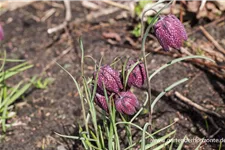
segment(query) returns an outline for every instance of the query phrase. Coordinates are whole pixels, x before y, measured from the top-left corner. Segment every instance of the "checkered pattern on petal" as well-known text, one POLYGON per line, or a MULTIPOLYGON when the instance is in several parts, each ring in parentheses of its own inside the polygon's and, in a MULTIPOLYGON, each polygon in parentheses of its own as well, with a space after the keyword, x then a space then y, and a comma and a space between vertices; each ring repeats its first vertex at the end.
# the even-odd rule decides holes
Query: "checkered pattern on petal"
POLYGON ((185 40, 187 40, 187 35, 185 29, 183 25, 178 18, 173 15, 168 15, 166 16, 162 16, 157 22, 154 26, 154 29, 156 37, 161 45, 165 51, 168 51, 170 46, 171 47, 179 50, 185 40))
POLYGON ((116 99, 115 104, 116 110, 121 113, 129 115, 133 115, 140 106, 139 102, 136 97, 132 92, 128 91, 124 92, 119 93, 119 97, 120 98, 116 99))
MULTIPOLYGON (((139 88, 143 86, 141 85, 143 85, 145 80, 146 80, 146 72, 144 66, 144 64, 142 63, 138 63, 140 64, 137 64, 130 74, 128 78, 128 82, 127 83, 129 87, 133 85, 134 86, 139 88)), ((127 70, 129 70, 136 62, 132 60, 130 60, 129 62, 128 60, 127 66, 127 70)))

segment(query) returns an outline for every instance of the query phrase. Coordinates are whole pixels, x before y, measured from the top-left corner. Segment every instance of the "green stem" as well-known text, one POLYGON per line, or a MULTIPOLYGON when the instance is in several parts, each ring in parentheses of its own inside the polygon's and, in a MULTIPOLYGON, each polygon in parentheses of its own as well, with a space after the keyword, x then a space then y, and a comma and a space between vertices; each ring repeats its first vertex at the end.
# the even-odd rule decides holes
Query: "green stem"
MULTIPOLYGON (((145 33, 143 33, 144 29, 142 26, 142 33, 141 38, 142 36, 142 42, 141 49, 143 57, 145 69, 147 76, 147 81, 148 95, 149 95, 148 99, 149 115, 149 133, 151 133, 152 127, 152 118, 151 103, 152 103, 151 100, 151 86, 150 81, 148 75, 147 62, 145 55, 145 47, 146 39, 151 28, 152 28, 155 21, 159 15, 159 14, 162 10, 170 5, 173 1, 173 0, 170 1, 170 2, 158 11, 158 12, 151 21, 149 25, 145 31, 145 33)), ((165 1, 161 1, 157 3, 153 6, 153 7, 145 11, 142 16, 142 23, 143 25, 143 20, 145 13, 151 10, 156 11, 152 8, 159 4, 165 1)))
POLYGON ((149 72, 148 74, 147 63, 147 61, 145 55, 145 39, 147 38, 144 38, 142 44, 142 50, 141 48, 143 57, 145 69, 147 76, 147 85, 148 89, 147 87, 148 91, 148 95, 149 95, 148 99, 149 113, 149 126, 150 124, 149 129, 149 133, 151 133, 151 128, 152 116, 151 111, 152 113, 151 108, 151 85, 149 81, 149 75, 148 77, 149 72))
MULTIPOLYGON (((83 82, 83 86, 85 83, 84 78, 84 50, 82 40, 80 37, 79 42, 81 50, 81 55, 82 53, 81 58, 81 74, 83 82)), ((88 134, 87 135, 89 139, 90 137, 90 135, 88 127, 88 123, 86 119, 86 113, 84 105, 84 98, 83 93, 82 96, 80 97, 81 99, 81 103, 83 115, 83 119, 85 124, 85 128, 88 134)), ((85 88, 84 90, 84 87, 81 88, 82 93, 84 92, 85 88)))

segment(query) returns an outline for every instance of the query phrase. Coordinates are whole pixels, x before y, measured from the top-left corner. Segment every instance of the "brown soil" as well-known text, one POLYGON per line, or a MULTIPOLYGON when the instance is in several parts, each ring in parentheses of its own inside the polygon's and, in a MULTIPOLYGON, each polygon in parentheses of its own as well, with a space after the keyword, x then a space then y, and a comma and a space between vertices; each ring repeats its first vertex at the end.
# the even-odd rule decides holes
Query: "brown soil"
MULTIPOLYGON (((98 18, 90 22, 85 21, 79 24, 72 24, 69 32, 58 32, 48 36, 47 29, 63 22, 64 18, 64 8, 55 7, 56 13, 44 22, 38 22, 34 20, 33 16, 42 17, 47 10, 54 7, 49 3, 39 2, 35 2, 27 6, 13 11, 10 11, 1 16, 1 21, 4 22, 5 38, 1 49, 6 49, 9 57, 26 59, 32 62, 35 66, 14 80, 16 82, 22 77, 30 77, 39 73, 57 57, 61 55, 69 47, 73 46, 72 50, 57 61, 57 62, 65 67, 75 78, 79 79, 80 71, 80 65, 79 50, 77 42, 78 37, 82 36, 85 52, 98 60, 104 55, 103 63, 111 63, 116 56, 126 56, 137 57, 141 56, 141 52, 130 45, 126 38, 131 36, 130 31, 133 25, 130 18, 122 19, 115 19, 121 12, 98 18), (110 41, 101 35, 105 32, 116 32, 121 38, 120 42, 113 39, 110 41), (113 42, 118 43, 113 46, 113 42)), ((50 66, 45 76, 51 77, 56 80, 44 90, 34 89, 24 99, 17 102, 15 109, 18 115, 9 122, 22 122, 23 125, 12 127, 7 131, 5 138, 0 142, 0 150, 14 150, 59 149, 63 147, 67 149, 81 149, 76 141, 64 139, 57 136, 54 131, 64 134, 75 134, 78 124, 82 124, 81 113, 81 107, 77 92, 71 78, 55 64, 50 66)), ((207 108, 214 110, 225 116, 224 105, 225 101, 224 88, 225 83, 214 76, 204 69, 188 63, 179 63, 161 72, 153 79, 152 86, 154 96, 174 82, 184 77, 196 77, 194 81, 175 88, 175 90, 180 92, 195 102, 207 108)), ((205 134, 209 136, 216 132, 215 126, 207 119, 209 123, 209 128, 206 127, 204 116, 201 112, 183 103, 171 92, 164 97, 157 105, 154 116, 154 123, 155 127, 160 128, 168 125, 175 117, 180 120, 173 128, 177 130, 177 137, 182 138, 186 135, 190 138, 203 138, 205 134)), ((151 53, 148 57, 149 70, 153 70, 173 59, 172 57, 166 56, 155 53, 151 53)), ((81 7, 80 2, 72 2, 73 20, 81 19, 91 11, 81 7)), ((212 27, 206 28, 219 42, 225 37, 225 26, 220 26, 217 28, 212 27)), ((225 138, 225 133, 223 121, 213 116, 210 116, 214 123, 222 129, 214 138, 225 138)), ((86 65, 86 73, 89 77, 93 71, 94 67, 92 62, 87 60, 86 65)), ((207 42, 207 40, 200 31, 190 37, 207 42)), ((208 143, 204 145, 204 149, 218 149, 219 143, 208 143)), ((148 42, 152 43, 152 49, 158 46, 157 40, 151 38, 148 42)), ((190 143, 185 146, 186 149, 192 149, 198 145, 198 143, 190 143)), ((144 116, 140 120, 141 123, 145 122, 144 116)), ((134 39, 137 43, 141 40, 134 39)), ((192 31, 189 27, 188 31, 192 31)))

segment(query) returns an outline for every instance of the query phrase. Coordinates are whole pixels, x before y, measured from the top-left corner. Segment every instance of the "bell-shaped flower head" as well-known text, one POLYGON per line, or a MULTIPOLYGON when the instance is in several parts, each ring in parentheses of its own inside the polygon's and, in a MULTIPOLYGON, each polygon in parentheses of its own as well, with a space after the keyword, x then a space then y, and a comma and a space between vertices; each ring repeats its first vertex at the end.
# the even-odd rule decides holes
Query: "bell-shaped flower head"
POLYGON ((156 37, 161 45, 165 51, 169 51, 169 48, 180 49, 183 43, 183 42, 187 40, 187 34, 183 25, 177 17, 173 15, 168 15, 166 16, 161 16, 154 26, 154 30, 156 37))
POLYGON ((140 105, 138 99, 137 101, 137 97, 130 91, 125 91, 127 92, 122 92, 118 94, 119 96, 115 101, 115 106, 117 111, 121 113, 129 115, 133 115, 136 112, 140 105))
MULTIPOLYGON (((146 73, 145 69, 144 64, 140 62, 140 63, 137 64, 131 72, 128 77, 128 79, 127 84, 130 88, 132 85, 139 88, 143 86, 141 85, 143 85, 145 80, 146 80, 146 73)), ((136 62, 132 60, 130 60, 129 62, 128 60, 127 66, 127 70, 131 69, 136 62)))
POLYGON ((108 112, 108 107, 107 102, 105 96, 102 95, 98 93, 96 93, 95 98, 95 103, 101 108, 107 112, 108 112))
MULTIPOLYGON (((104 86, 108 93, 109 92, 114 93, 118 93, 122 88, 123 90, 123 86, 120 78, 120 73, 117 71, 113 69, 108 65, 104 66, 102 66, 99 71, 98 76, 97 84, 99 88, 103 91, 104 91, 104 86)), ((96 77, 97 73, 94 73, 94 77, 96 77)))

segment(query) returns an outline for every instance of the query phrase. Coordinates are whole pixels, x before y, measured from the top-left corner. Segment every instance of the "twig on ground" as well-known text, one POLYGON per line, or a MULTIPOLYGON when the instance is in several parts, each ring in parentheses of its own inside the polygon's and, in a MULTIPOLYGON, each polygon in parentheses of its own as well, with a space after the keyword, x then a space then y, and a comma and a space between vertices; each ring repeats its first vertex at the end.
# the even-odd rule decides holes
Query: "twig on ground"
POLYGON ((108 0, 104 0, 101 2, 103 2, 110 5, 123 9, 127 10, 128 11, 132 10, 131 9, 125 5, 112 1, 108 0))
POLYGON ((190 86, 199 76, 203 74, 203 72, 200 72, 197 74, 190 80, 189 81, 185 86, 186 88, 190 86))
MULTIPOLYGON (((103 16, 111 14, 116 12, 121 9, 119 8, 111 7, 113 8, 100 9, 100 10, 96 12, 92 12, 89 14, 85 16, 87 17, 79 18, 78 18, 73 21, 72 21, 70 25, 78 25, 85 21, 90 21, 88 22, 94 21, 98 18, 102 17, 103 16)), ((114 1, 113 3, 115 3, 114 1)))
POLYGON ((203 26, 198 27, 200 28, 200 29, 207 38, 207 39, 211 41, 218 50, 224 54, 225 54, 225 50, 212 36, 207 32, 203 26))
MULTIPOLYGON (((210 140, 211 138, 215 138, 213 137, 218 134, 221 130, 220 126, 219 128, 218 126, 215 122, 213 118, 209 116, 208 117, 209 121, 211 122, 213 126, 217 129, 216 132, 215 132, 209 136, 210 140)), ((223 120, 222 122, 224 123, 223 120)))
MULTIPOLYGON (((203 65, 205 67, 203 68, 208 68, 207 71, 208 71, 219 78, 223 80, 225 79, 225 74, 222 72, 218 70, 224 69, 223 70, 225 69, 225 66, 219 65, 212 63, 211 63, 204 61, 196 59, 191 59, 189 60, 185 60, 186 62, 190 62, 201 67, 201 69, 203 65)), ((148 53, 149 52, 152 51, 153 52, 169 56, 176 58, 182 57, 182 55, 177 53, 170 53, 162 51, 160 51, 158 50, 162 48, 160 47, 161 48, 157 48, 154 50, 146 49, 148 53)))
POLYGON ((65 21, 69 22, 71 20, 72 16, 71 9, 70 0, 64 0, 65 8, 66 8, 66 12, 65 21))
POLYGON ((215 107, 220 107, 225 108, 225 104, 219 104, 216 102, 206 99, 205 101, 208 103, 209 103, 215 107))
POLYGON ((199 10, 201 11, 204 7, 206 3, 207 0, 202 0, 201 3, 199 10))
POLYGON ((192 55, 194 55, 185 48, 181 47, 180 51, 183 53, 186 53, 184 54, 191 56, 192 55))
POLYGON ((27 124, 20 121, 17 121, 9 125, 14 127, 17 126, 26 126, 27 124))
POLYGON ((53 7, 57 8, 64 9, 64 5, 60 3, 57 3, 57 1, 42 1, 53 7))
POLYGON ((203 127, 199 124, 194 125, 197 127, 199 131, 204 137, 208 137, 209 136, 207 132, 204 127, 203 127))
POLYGON ((63 29, 67 26, 69 21, 70 21, 72 17, 71 10, 70 1, 68 0, 64 0, 65 7, 66 11, 65 19, 63 23, 55 27, 51 28, 46 31, 50 34, 51 34, 58 31, 58 30, 62 30, 63 29))
POLYGON ((198 110, 199 110, 205 113, 213 115, 219 118, 224 118, 224 117, 217 113, 213 111, 207 109, 195 103, 186 97, 179 93, 180 92, 175 91, 175 96, 176 96, 181 100, 191 106, 197 109, 198 110))
MULTIPOLYGON (((176 96, 181 100, 187 104, 193 107, 198 110, 203 112, 204 113, 208 114, 213 115, 219 118, 224 119, 224 117, 217 113, 207 109, 195 103, 189 99, 178 92, 176 90, 175 95, 176 96)), ((209 136, 208 133, 205 132, 205 130, 201 130, 201 131, 206 137, 211 138, 212 138, 221 131, 221 128, 217 125, 212 117, 207 115, 207 117, 212 125, 215 127, 216 131, 217 132, 215 132, 209 136)), ((222 122, 224 123, 223 120, 222 122)))
POLYGON ((55 27, 51 28, 47 30, 48 34, 51 34, 60 30, 64 29, 66 27, 67 23, 65 20, 63 23, 55 27))
POLYGON ((92 10, 96 10, 101 9, 99 8, 101 7, 96 4, 92 2, 88 1, 82 1, 82 6, 84 7, 92 10))
POLYGON ((42 20, 40 18, 34 15, 27 11, 23 9, 20 10, 24 13, 24 14, 29 16, 31 18, 37 22, 40 22, 42 20))
MULTIPOLYGON (((204 49, 200 49, 202 50, 209 54, 211 56, 215 57, 216 60, 220 62, 223 62, 225 60, 225 56, 224 58, 223 54, 221 54, 221 53, 211 49, 207 48, 202 48, 204 49)), ((197 51, 195 50, 197 49, 191 46, 191 48, 193 51, 197 51)))
POLYGON ((114 8, 101 9, 100 11, 94 13, 94 12, 87 15, 86 18, 89 22, 90 21, 95 20, 95 19, 100 17, 103 16, 111 14, 118 11, 119 9, 120 8, 116 8, 112 7, 114 8))
POLYGON ((51 9, 45 12, 45 14, 41 19, 42 22, 44 22, 56 12, 56 9, 54 8, 51 9))
POLYGON ((216 129, 219 129, 218 125, 216 124, 212 117, 208 116, 207 116, 209 120, 216 129))
POLYGON ((46 66, 42 71, 42 73, 46 72, 51 66, 55 64, 55 62, 56 62, 60 59, 65 55, 71 51, 72 49, 72 47, 70 47, 65 50, 58 56, 54 59, 48 64, 46 66))
POLYGON ((223 129, 219 128, 218 128, 216 132, 209 136, 210 139, 214 138, 215 136, 216 135, 223 129))
MULTIPOLYGON (((34 1, 0 1, 2 8, 5 8, 10 11, 13 11, 19 8, 22 8, 32 3, 34 1)), ((7 12, 6 10, 5 12, 7 12)))
MULTIPOLYGON (((203 26, 205 28, 209 27, 210 26, 215 25, 225 20, 225 17, 221 17, 221 18, 210 23, 203 26)), ((188 37, 189 36, 195 33, 201 29, 198 27, 196 28, 192 30, 190 30, 192 31, 188 33, 188 37)))

